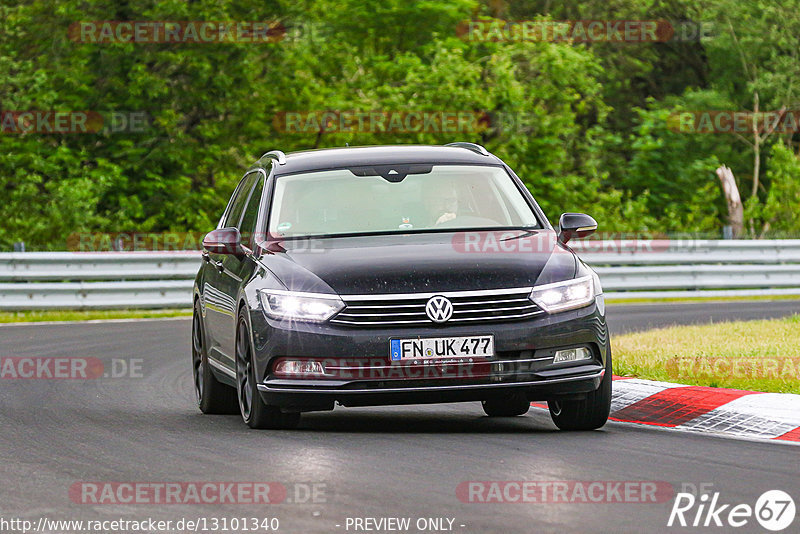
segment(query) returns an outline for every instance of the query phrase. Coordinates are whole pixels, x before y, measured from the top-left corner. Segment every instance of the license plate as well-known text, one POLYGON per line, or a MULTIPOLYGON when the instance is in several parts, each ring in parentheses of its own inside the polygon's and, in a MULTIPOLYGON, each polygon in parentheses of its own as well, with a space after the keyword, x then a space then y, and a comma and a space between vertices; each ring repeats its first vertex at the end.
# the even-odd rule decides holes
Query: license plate
POLYGON ((489 358, 494 356, 494 341, 492 335, 483 335, 481 336, 449 337, 428 338, 396 339, 390 340, 390 356, 393 361, 428 359, 469 358, 489 358))

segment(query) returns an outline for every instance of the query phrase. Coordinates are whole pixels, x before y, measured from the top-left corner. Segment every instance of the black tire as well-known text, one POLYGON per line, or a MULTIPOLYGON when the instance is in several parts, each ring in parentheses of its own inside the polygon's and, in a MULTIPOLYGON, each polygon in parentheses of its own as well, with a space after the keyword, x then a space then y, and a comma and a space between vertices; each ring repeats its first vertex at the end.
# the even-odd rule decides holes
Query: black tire
POLYGON ((510 417, 523 415, 527 413, 530 408, 530 402, 524 394, 516 393, 507 397, 490 399, 482 401, 482 407, 487 416, 494 417, 510 417))
POLYGON ((598 389, 588 394, 584 400, 555 400, 547 401, 551 417, 555 425, 562 430, 592 430, 600 428, 607 422, 610 412, 612 393, 612 369, 611 352, 609 346, 607 358, 605 375, 598 389))
POLYGON ((235 389, 218 381, 209 366, 205 343, 205 333, 199 303, 195 302, 193 314, 192 347, 193 380, 196 400, 199 408, 204 414, 238 414, 238 405, 235 389))
POLYGON ((284 413, 276 406, 271 406, 264 403, 258 391, 253 362, 253 355, 248 326, 244 310, 239 312, 236 337, 236 348, 237 402, 241 416, 246 424, 252 429, 293 429, 298 425, 300 418, 300 412, 284 413))

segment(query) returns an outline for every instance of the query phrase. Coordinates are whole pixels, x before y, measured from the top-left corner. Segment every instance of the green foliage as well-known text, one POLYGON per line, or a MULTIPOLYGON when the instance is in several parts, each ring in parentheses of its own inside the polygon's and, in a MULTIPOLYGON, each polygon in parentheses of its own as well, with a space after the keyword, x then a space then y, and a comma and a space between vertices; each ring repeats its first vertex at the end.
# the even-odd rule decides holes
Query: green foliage
MULTIPOLYGON (((747 109, 758 90, 763 110, 791 106, 797 94, 800 11, 795 0, 747 5, 731 0, 669 0, 569 1, 523 0, 508 3, 472 0, 363 1, 140 0, 120 3, 107 0, 6 0, 0 7, 0 110, 81 110, 146 112, 150 123, 144 131, 85 134, 0 134, 0 251, 23 239, 30 249, 59 249, 75 232, 118 231, 203 231, 214 225, 241 173, 260 154, 272 148, 292 150, 349 145, 475 141, 484 144, 514 168, 554 221, 562 211, 586 211, 596 216, 604 232, 698 232, 717 236, 725 219, 725 206, 714 170, 720 163, 732 167, 746 199, 753 173, 753 152, 746 136, 689 134, 670 130, 670 115, 682 110, 747 109), (517 20, 688 19, 715 23, 712 39, 653 43, 475 42, 458 36, 458 23, 476 18, 517 20), (88 43, 71 41, 67 30, 74 22, 95 20, 280 21, 290 30, 285 40, 267 43, 170 44, 88 43), (286 132, 279 122, 281 112, 327 111, 470 112, 490 118, 479 128, 467 131, 385 132, 286 132)), ((789 235, 800 231, 797 213, 798 164, 791 133, 770 138, 761 158, 764 171, 758 197, 747 201, 747 211, 756 235, 789 235)))
POLYGON ((800 232, 800 220, 797 215, 798 207, 800 203, 800 159, 789 149, 781 144, 775 144, 772 148, 766 177, 769 183, 769 191, 763 205, 750 204, 749 217, 755 219, 762 231, 769 230, 776 236, 797 236, 800 232))
POLYGON ((634 195, 647 194, 646 208, 649 214, 661 222, 660 227, 668 232, 694 232, 701 233, 719 231, 721 217, 724 212, 724 203, 713 171, 720 163, 717 156, 690 136, 669 130, 670 115, 676 112, 676 108, 669 109, 657 108, 648 110, 638 109, 638 128, 629 140, 632 156, 627 165, 627 172, 620 180, 620 185, 634 195))

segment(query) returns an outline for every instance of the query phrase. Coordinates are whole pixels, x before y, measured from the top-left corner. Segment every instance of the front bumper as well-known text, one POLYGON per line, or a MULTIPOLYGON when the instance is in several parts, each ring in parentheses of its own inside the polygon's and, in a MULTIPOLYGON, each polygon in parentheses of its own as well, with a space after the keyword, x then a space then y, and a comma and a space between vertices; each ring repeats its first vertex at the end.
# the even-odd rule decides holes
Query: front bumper
POLYGON ((348 406, 430 403, 483 400, 522 392, 531 400, 577 397, 598 389, 606 371, 608 337, 601 295, 594 304, 584 308, 520 321, 475 325, 410 327, 402 328, 354 328, 321 324, 279 322, 266 318, 260 309, 251 310, 251 318, 256 374, 260 379, 258 389, 265 402, 289 410, 307 411, 332 409, 335 402, 348 406), (495 341, 495 355, 492 359, 469 361, 460 360, 414 365, 391 361, 389 357, 389 339, 398 337, 459 336, 493 334, 495 341), (334 371, 324 378, 282 378, 271 374, 273 362, 282 357, 322 360, 334 371), (589 347, 592 360, 553 364, 553 354, 558 348, 589 347))

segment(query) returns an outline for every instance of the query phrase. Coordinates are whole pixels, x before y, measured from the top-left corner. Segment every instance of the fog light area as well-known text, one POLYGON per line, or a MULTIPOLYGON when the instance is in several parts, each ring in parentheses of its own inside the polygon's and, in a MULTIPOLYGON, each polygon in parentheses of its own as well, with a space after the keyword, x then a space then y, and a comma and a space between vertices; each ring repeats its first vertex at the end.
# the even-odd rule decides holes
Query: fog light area
POLYGON ((587 359, 591 359, 591 351, 585 347, 581 347, 579 348, 573 348, 560 350, 555 352, 553 363, 557 363, 582 360, 587 359))
POLYGON ((321 362, 304 360, 284 360, 276 363, 274 370, 274 375, 285 376, 325 376, 325 367, 321 362))

